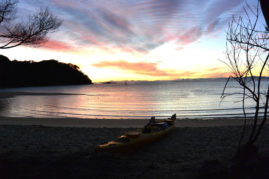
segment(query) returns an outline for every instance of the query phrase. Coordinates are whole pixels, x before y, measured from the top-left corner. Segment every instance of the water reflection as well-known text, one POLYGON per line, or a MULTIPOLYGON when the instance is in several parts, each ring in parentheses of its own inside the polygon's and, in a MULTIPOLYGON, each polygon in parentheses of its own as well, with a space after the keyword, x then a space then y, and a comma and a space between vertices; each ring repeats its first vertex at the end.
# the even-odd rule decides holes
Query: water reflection
MULTIPOLYGON (((168 117, 172 114, 177 113, 180 118, 195 118, 203 116, 223 116, 230 115, 234 116, 242 114, 239 103, 234 103, 234 98, 229 98, 220 104, 220 94, 226 81, 194 82, 182 82, 168 82, 134 83, 126 85, 118 84, 83 86, 48 87, 15 89, 18 91, 32 93, 27 95, 23 93, 12 98, 9 98, 8 105, 0 111, 0 115, 16 117, 69 117, 92 118, 143 118, 151 116, 168 117)), ((5 107, 7 102, 2 102, 5 107)), ((232 92, 239 89, 231 89, 232 92)))
POLYGON ((8 106, 8 104, 5 104, 4 100, 0 98, 0 115, 8 106))
POLYGON ((0 116, 5 116, 5 114, 8 110, 9 112, 10 105, 9 100, 10 96, 2 96, 0 93, 0 116))

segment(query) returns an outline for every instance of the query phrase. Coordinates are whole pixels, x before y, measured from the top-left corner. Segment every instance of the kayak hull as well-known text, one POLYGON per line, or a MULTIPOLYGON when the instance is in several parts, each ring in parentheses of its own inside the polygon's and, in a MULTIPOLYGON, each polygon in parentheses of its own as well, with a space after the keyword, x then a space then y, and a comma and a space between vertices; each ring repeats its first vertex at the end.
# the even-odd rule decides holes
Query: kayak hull
POLYGON ((120 152, 121 153, 128 152, 136 149, 144 145, 152 142, 157 140, 162 137, 165 136, 173 130, 174 126, 174 122, 172 122, 172 124, 170 120, 170 124, 166 129, 162 129, 157 127, 155 127, 155 129, 150 132, 146 133, 142 132, 142 128, 141 130, 129 132, 121 136, 116 140, 108 142, 104 144, 98 145, 95 147, 95 151, 101 152, 102 151, 120 152))

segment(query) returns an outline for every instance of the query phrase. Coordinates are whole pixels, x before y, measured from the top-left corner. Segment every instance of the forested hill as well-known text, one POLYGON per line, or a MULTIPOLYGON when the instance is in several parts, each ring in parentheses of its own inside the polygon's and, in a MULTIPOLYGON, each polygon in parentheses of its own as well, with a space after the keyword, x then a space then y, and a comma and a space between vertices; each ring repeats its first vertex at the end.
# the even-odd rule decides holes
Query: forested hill
POLYGON ((10 61, 7 57, 0 55, 0 88, 15 87, 38 86, 68 85, 88 84, 92 84, 92 81, 84 74, 80 71, 78 66, 71 64, 62 63, 55 60, 48 60, 39 62, 25 61, 21 62, 17 61, 10 61))

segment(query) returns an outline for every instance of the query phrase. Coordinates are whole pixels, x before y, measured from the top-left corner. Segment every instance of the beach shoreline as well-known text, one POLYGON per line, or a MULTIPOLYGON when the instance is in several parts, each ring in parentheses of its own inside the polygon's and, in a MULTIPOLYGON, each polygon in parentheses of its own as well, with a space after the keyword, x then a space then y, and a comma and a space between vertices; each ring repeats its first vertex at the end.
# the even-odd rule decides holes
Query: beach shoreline
MULTIPOLYGON (((98 128, 140 128, 144 126, 150 119, 96 119, 74 118, 34 118, 12 117, 0 117, 0 125, 37 125, 51 127, 75 127, 98 128)), ((174 127, 208 127, 229 126, 243 126, 243 119, 237 118, 219 118, 215 119, 177 119, 174 127)))
MULTIPOLYGON (((143 127, 150 119, 97 119, 75 118, 37 118, 15 117, 0 117, 0 125, 37 125, 51 127, 76 127, 99 128, 136 128, 143 127)), ((243 126, 243 119, 239 118, 220 118, 206 119, 200 118, 202 119, 177 119, 174 127, 208 127, 229 126, 243 126)), ((248 119, 248 122, 252 120, 248 119)))

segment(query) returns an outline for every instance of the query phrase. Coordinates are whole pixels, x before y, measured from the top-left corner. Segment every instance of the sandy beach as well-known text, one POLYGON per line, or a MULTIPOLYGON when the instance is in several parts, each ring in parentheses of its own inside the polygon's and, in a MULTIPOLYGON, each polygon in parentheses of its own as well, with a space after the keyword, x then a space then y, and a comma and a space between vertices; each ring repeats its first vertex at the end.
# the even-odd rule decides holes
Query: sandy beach
MULTIPOLYGON (((123 155, 111 153, 96 153, 93 148, 97 145, 116 138, 127 131, 143 126, 147 120, 114 120, 104 119, 100 120, 76 119, 52 119, 12 118, 0 117, 0 143, 1 147, 0 156, 0 177, 3 178, 195 178, 222 177, 233 176, 228 172, 232 165, 231 161, 236 151, 238 141, 241 130, 241 119, 205 120, 177 120, 176 127, 169 135, 162 139, 149 145, 144 146, 138 150, 127 155, 123 155)), ((269 126, 267 125, 258 143, 262 155, 268 158, 269 148, 269 126)), ((262 168, 268 168, 268 163, 262 165, 259 169, 263 171, 260 177, 269 176, 268 170, 262 168)), ((252 166, 246 173, 251 176, 253 168, 252 166)), ((255 161, 255 165, 259 165, 260 161, 255 161)))

